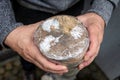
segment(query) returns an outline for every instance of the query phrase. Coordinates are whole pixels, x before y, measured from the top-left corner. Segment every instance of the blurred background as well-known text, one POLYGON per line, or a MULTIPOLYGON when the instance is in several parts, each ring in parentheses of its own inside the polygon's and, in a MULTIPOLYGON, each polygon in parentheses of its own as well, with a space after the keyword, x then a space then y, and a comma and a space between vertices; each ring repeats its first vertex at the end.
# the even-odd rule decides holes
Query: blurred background
MULTIPOLYGON (((109 23, 105 29, 105 33, 104 38, 99 54, 93 63, 79 72, 77 80, 112 80, 119 76, 120 76, 120 62, 118 65, 117 63, 119 59, 120 57, 119 55, 115 55, 117 54, 115 53, 120 54, 120 23, 120 3, 118 7, 113 13, 111 19, 109 23), (114 64, 113 61, 114 62, 116 62, 115 66, 114 64), (113 59, 114 57, 114 61, 113 59)), ((21 65, 20 61, 19 60, 19 56, 13 51, 9 49, 5 49, 0 47, 0 80, 22 80, 23 71, 21 65)), ((38 80, 40 80, 40 78, 43 73, 43 71, 39 69, 38 68, 36 72, 37 74, 38 80)), ((85 3, 87 4, 83 7, 87 8, 85 9, 86 11, 89 7, 89 3, 85 3)), ((116 79, 116 80, 120 80, 120 79, 116 79)))
MULTIPOLYGON (((19 56, 17 55, 18 54, 9 49, 1 49, 0 52, 0 80, 23 80, 22 78, 23 74, 23 70, 21 66, 21 64, 19 60, 19 56)), ((106 76, 104 74, 96 64, 94 61, 91 65, 84 69, 80 71, 79 75, 78 73, 78 79, 76 80, 82 80, 80 79, 85 80, 108 80, 106 76)), ((44 73, 43 71, 37 68, 36 71, 37 76, 38 80, 40 80, 41 75, 44 73)))

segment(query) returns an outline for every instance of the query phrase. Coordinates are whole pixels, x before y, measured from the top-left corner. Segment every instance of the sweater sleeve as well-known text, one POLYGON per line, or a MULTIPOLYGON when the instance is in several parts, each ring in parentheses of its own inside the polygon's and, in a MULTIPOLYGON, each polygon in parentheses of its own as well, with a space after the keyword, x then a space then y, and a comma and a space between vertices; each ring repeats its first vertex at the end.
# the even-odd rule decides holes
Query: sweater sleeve
POLYGON ((89 12, 94 12, 102 17, 105 22, 106 26, 107 25, 112 13, 114 8, 116 8, 119 1, 120 0, 94 0, 91 7, 88 11, 89 12))
POLYGON ((16 22, 12 8, 10 1, 11 0, 0 0, 0 46, 1 44, 4 48, 5 46, 3 44, 5 39, 10 32, 17 27, 23 24, 21 23, 16 23, 16 22))

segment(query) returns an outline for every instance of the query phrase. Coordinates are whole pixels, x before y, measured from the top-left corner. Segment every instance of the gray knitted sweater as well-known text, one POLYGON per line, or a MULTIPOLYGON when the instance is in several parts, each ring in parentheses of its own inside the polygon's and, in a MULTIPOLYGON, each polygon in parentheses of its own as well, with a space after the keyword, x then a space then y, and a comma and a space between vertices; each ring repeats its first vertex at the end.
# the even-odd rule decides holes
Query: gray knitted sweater
MULTIPOLYGON (((20 24, 22 23, 16 22, 13 11, 11 5, 10 0, 0 0, 0 45, 3 45, 3 43, 7 35, 13 30, 17 27, 23 24, 20 24)), ((70 7, 79 1, 80 0, 18 0, 21 4, 25 5, 27 4, 26 8, 27 7, 35 9, 44 11, 53 13, 57 13, 61 11, 63 11, 70 7)), ((94 0, 94 1, 90 10, 87 11, 90 12, 94 12, 101 16, 104 20, 106 24, 107 24, 110 18, 111 14, 113 10, 117 5, 119 1, 120 0, 94 0)))

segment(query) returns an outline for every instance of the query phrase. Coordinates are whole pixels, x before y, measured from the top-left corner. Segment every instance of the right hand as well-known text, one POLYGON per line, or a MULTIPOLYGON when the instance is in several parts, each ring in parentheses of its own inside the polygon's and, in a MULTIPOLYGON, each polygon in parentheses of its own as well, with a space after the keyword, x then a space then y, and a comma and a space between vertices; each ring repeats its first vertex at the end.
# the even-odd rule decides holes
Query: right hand
POLYGON ((95 59, 98 54, 101 44, 101 43, 103 39, 104 31, 105 23, 102 17, 95 13, 91 12, 89 13, 88 13, 81 15, 77 16, 78 20, 80 20, 85 26, 88 31, 89 35, 90 43, 88 50, 85 55, 83 61, 79 66, 79 68, 80 70, 84 68, 85 67, 86 67, 92 63, 94 59, 95 59))
POLYGON ((26 60, 34 64, 45 71, 55 73, 62 74, 68 71, 66 66, 61 65, 57 64, 55 64, 49 61, 42 55, 41 55, 40 51, 36 46, 33 41, 33 35, 38 26, 42 23, 40 22, 37 23, 28 25, 25 25, 18 27, 15 29, 10 33, 9 34, 6 38, 5 40, 5 44, 17 52, 18 52, 18 54, 24 58, 26 60))

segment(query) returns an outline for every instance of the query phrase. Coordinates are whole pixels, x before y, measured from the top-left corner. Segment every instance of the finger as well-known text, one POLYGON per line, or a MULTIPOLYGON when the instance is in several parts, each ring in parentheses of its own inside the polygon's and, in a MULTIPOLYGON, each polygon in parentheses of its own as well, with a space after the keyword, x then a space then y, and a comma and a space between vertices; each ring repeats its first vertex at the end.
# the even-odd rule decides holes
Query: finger
MULTIPOLYGON (((63 72, 67 72, 68 71, 66 66, 60 65, 51 62, 44 58, 44 57, 41 57, 41 59, 40 58, 36 58, 37 59, 37 61, 41 61, 41 64, 43 65, 44 68, 52 71, 63 71, 63 72)), ((41 55, 42 56, 42 55, 41 55)))
POLYGON ((88 50, 86 54, 85 55, 84 60, 86 61, 90 59, 91 57, 97 53, 97 49, 99 46, 98 33, 90 27, 91 28, 87 28, 89 29, 89 33, 90 45, 88 50))
POLYGON ((95 56, 92 57, 87 61, 82 62, 79 66, 79 70, 81 70, 91 64, 95 58, 95 56))
MULTIPOLYGON (((33 60, 31 62, 35 64, 37 66, 45 71, 55 73, 62 74, 68 72, 67 70, 59 70, 59 69, 57 70, 55 69, 56 70, 49 68, 51 66, 51 64, 47 65, 44 65, 49 63, 44 62, 44 64, 43 64, 39 62, 38 63, 38 59, 37 61, 35 58, 30 60, 33 60)), ((40 56, 39 58, 41 59, 40 56)), ((58 65, 58 67, 59 67, 59 66, 58 65)))
MULTIPOLYGON (((95 58, 96 58, 97 54, 95 54, 95 55, 91 57, 88 61, 83 61, 79 66, 79 70, 84 69, 82 68, 86 67, 92 63, 95 58)), ((98 47, 97 52, 98 53, 100 47, 98 47)))
POLYGON ((43 65, 37 62, 34 63, 34 64, 43 70, 47 72, 50 72, 60 74, 67 73, 65 71, 61 70, 52 70, 43 66, 43 65))
POLYGON ((44 22, 44 20, 37 22, 31 25, 38 25, 38 26, 44 22))
POLYGON ((98 36, 99 40, 100 45, 103 39, 104 29, 105 28, 101 29, 101 27, 98 23, 98 26, 96 23, 96 27, 97 27, 99 31, 97 32, 99 32, 98 36))
MULTIPOLYGON (((58 68, 62 66, 60 65, 55 65, 55 64, 50 62, 46 60, 43 60, 44 64, 41 62, 42 63, 36 62, 36 64, 41 66, 43 70, 47 71, 48 72, 56 73, 61 74, 68 72, 68 70, 64 69, 62 69, 58 68), (57 68, 52 68, 55 66, 57 68)), ((66 67, 65 66, 65 68, 66 68, 66 67)))
POLYGON ((91 64, 94 59, 93 57, 87 61, 85 61, 81 64, 80 64, 78 68, 80 69, 78 70, 81 70, 91 64))
POLYGON ((51 71, 55 71, 53 72, 57 71, 62 72, 67 72, 68 71, 66 66, 60 65, 58 65, 49 61, 42 55, 41 54, 37 47, 36 46, 35 47, 33 43, 34 49, 32 46, 33 51, 32 49, 32 53, 34 53, 34 58, 37 65, 41 65, 40 68, 42 65, 43 69, 45 69, 51 71))
POLYGON ((27 55, 21 57, 23 58, 23 59, 31 63, 33 62, 33 60, 29 55, 25 56, 27 55))
POLYGON ((86 21, 86 18, 83 17, 85 16, 78 16, 76 18, 81 21, 79 22, 83 22, 84 26, 86 21))

